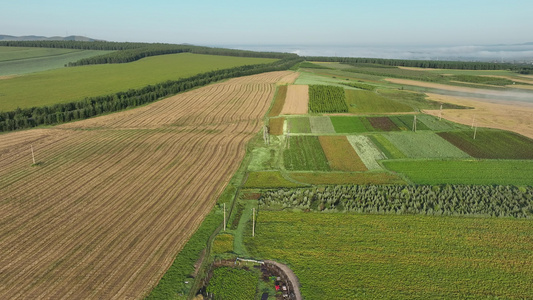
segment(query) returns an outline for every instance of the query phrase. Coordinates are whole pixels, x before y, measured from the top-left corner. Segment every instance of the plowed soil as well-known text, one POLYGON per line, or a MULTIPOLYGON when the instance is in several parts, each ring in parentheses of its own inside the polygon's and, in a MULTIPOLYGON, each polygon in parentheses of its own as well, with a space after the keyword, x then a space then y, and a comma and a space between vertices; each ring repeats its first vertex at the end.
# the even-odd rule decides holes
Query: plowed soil
POLYGON ((281 112, 282 115, 301 114, 308 114, 309 93, 308 91, 309 89, 307 85, 289 85, 287 91, 285 103, 281 112))
POLYGON ((244 156, 246 143, 263 125, 261 121, 272 100, 276 82, 293 74, 289 72, 273 72, 234 79, 185 93, 136 109, 46 129, 31 130, 0 135, 0 299, 138 299, 147 294, 168 268, 177 254, 211 208, 244 156), (32 167, 30 144, 34 147, 37 165, 32 167))

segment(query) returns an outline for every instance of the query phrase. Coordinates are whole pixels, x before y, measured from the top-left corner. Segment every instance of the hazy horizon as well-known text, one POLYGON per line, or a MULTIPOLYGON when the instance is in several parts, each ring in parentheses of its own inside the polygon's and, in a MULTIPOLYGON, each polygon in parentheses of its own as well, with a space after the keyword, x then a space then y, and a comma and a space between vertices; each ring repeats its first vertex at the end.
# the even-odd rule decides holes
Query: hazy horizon
POLYGON ((418 0, 402 1, 381 0, 361 3, 343 0, 325 2, 305 1, 273 1, 256 3, 248 1, 237 0, 226 2, 207 0, 184 3, 166 0, 155 0, 149 3, 133 0, 103 1, 56 0, 46 1, 29 0, 25 1, 4 1, 0 23, 3 33, 17 36, 28 35, 57 36, 80 35, 111 41, 186 43, 201 45, 228 44, 297 44, 344 45, 349 44, 382 46, 465 45, 518 44, 533 41, 530 32, 533 27, 533 2, 512 0, 503 5, 500 1, 488 0, 432 2, 418 0))

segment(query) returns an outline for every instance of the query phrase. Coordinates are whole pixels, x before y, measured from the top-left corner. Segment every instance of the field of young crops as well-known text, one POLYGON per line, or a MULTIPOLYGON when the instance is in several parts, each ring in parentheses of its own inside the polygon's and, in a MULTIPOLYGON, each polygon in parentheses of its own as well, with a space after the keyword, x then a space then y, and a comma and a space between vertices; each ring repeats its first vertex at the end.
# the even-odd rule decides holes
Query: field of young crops
POLYGON ((0 111, 7 111, 19 107, 23 108, 69 102, 87 97, 105 95, 137 88, 170 80, 175 80, 214 70, 252 64, 265 63, 275 61, 271 59, 205 55, 186 53, 148 57, 131 63, 95 65, 57 69, 8 79, 0 80, 0 111))
POLYGON ((438 134, 460 149, 474 157, 478 158, 499 159, 533 159, 533 140, 518 134, 504 131, 486 130, 477 130, 475 140, 473 130, 457 132, 443 132, 438 134))
POLYGON ((378 172, 374 171, 372 172, 291 172, 289 176, 299 182, 316 185, 327 185, 350 184, 398 184, 403 185, 407 183, 397 175, 386 172, 378 172))
POLYGON ((291 118, 287 118, 287 129, 290 130, 290 133, 311 133, 311 128, 310 121, 308 117, 293 117, 291 118))
POLYGON ((335 133, 335 129, 330 119, 330 117, 326 116, 310 116, 309 119, 311 131, 314 134, 330 134, 335 133))
POLYGON ((409 158, 471 158, 468 154, 462 151, 438 135, 432 132, 397 132, 399 133, 390 132, 381 134, 387 139, 402 153, 409 158))
POLYGON ((339 133, 349 133, 347 134, 360 133, 374 131, 374 129, 366 117, 337 116, 331 116, 330 118, 336 132, 339 133))
POLYGON ((322 85, 309 85, 309 111, 315 113, 335 113, 348 112, 348 108, 345 101, 345 95, 344 88, 334 86, 322 85))
POLYGON ((528 298, 531 294, 531 279, 533 275, 533 263, 530 256, 533 251, 532 221, 503 218, 478 218, 395 215, 374 215, 335 213, 313 213, 269 211, 262 210, 258 215, 256 227, 256 237, 246 237, 246 246, 256 258, 274 259, 288 264, 300 280, 302 296, 306 299, 405 299, 528 298))
POLYGON ((483 184, 488 185, 492 184, 509 185, 526 185, 531 186, 533 183, 533 161, 513 160, 425 160, 421 161, 384 161, 383 164, 388 169, 398 173, 405 174, 414 184, 483 184))
POLYGON ((261 172, 253 172, 249 173, 245 183, 244 183, 243 187, 248 188, 267 188, 290 187, 298 187, 302 185, 288 180, 282 176, 280 172, 276 171, 263 171, 261 172))
POLYGON ((397 101, 391 100, 375 92, 371 91, 358 90, 346 89, 346 101, 348 105, 348 110, 350 113, 359 114, 386 113, 395 112, 408 112, 413 111, 412 107, 397 101))
MULTIPOLYGON (((237 78, 191 91, 139 108, 46 129, 39 129, 3 134, 0 153, 0 218, 3 223, 0 229, 0 299, 66 298, 105 299, 143 298, 156 284, 213 206, 244 157, 246 144, 262 127, 261 120, 270 106, 276 83, 292 72, 272 72, 253 76, 237 78), (37 163, 32 167, 31 143, 37 163)), ((173 289, 175 297, 180 286, 173 289)))
POLYGON ((209 284, 206 289, 206 292, 212 295, 214 300, 223 300, 227 299, 238 300, 246 300, 255 299, 256 293, 256 288, 259 278, 260 273, 257 271, 253 272, 242 269, 227 267, 218 267, 213 272, 213 277, 210 279, 209 284))
POLYGON ((63 49, 59 48, 11 47, 6 47, 0 46, 0 76, 13 75, 19 75, 61 68, 70 62, 74 62, 78 60, 112 52, 113 51, 89 50, 63 49))
POLYGON ((317 136, 291 136, 289 140, 289 145, 283 152, 283 160, 286 169, 296 171, 328 171, 330 170, 327 159, 321 146, 317 136))

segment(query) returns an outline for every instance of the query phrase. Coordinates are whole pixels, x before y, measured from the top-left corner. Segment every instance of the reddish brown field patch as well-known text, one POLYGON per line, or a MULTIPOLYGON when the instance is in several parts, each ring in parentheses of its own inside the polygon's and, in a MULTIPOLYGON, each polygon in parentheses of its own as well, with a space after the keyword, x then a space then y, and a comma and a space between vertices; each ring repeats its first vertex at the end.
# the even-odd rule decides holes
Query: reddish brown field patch
POLYGON ((374 128, 378 131, 398 131, 400 130, 394 122, 388 117, 367 117, 368 120, 372 126, 374 128))
POLYGON ((285 118, 281 117, 280 118, 276 118, 272 119, 269 120, 269 133, 272 135, 282 135, 283 133, 284 121, 285 123, 285 118))

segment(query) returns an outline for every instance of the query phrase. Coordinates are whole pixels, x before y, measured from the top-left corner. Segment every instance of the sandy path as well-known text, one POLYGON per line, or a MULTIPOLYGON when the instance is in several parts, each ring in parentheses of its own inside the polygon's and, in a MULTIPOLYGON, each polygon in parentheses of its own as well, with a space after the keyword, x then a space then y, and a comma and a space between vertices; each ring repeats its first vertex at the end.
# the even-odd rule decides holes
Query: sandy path
POLYGON ((261 119, 268 109, 278 80, 291 76, 292 72, 273 72, 234 79, 174 96, 140 108, 51 128, 22 131, 2 135, 0 141, 0 261, 0 299, 134 299, 143 298, 159 280, 184 244, 210 210, 244 156, 246 143, 262 126, 261 119), (39 166, 31 167, 29 143, 33 145, 39 166))
POLYGON ((285 103, 281 112, 282 115, 299 114, 308 114, 309 93, 309 89, 307 85, 289 85, 287 91, 285 103))
MULTIPOLYGON (((476 109, 454 109, 444 110, 442 116, 448 120, 467 125, 471 125, 475 115, 475 123, 477 126, 495 128, 512 131, 516 132, 528 137, 533 138, 533 104, 521 102, 508 102, 504 101, 498 102, 488 102, 484 99, 450 96, 446 96, 437 94, 427 93, 429 99, 437 101, 472 107, 476 109)), ((426 113, 438 116, 439 110, 427 110, 426 113)))
POLYGON ((264 262, 268 264, 271 264, 277 267, 283 271, 286 275, 292 284, 294 291, 293 291, 296 297, 296 300, 301 300, 303 299, 301 295, 301 293, 299 289, 300 286, 299 281, 297 277, 291 269, 287 266, 278 262, 270 260, 265 260, 264 262))

